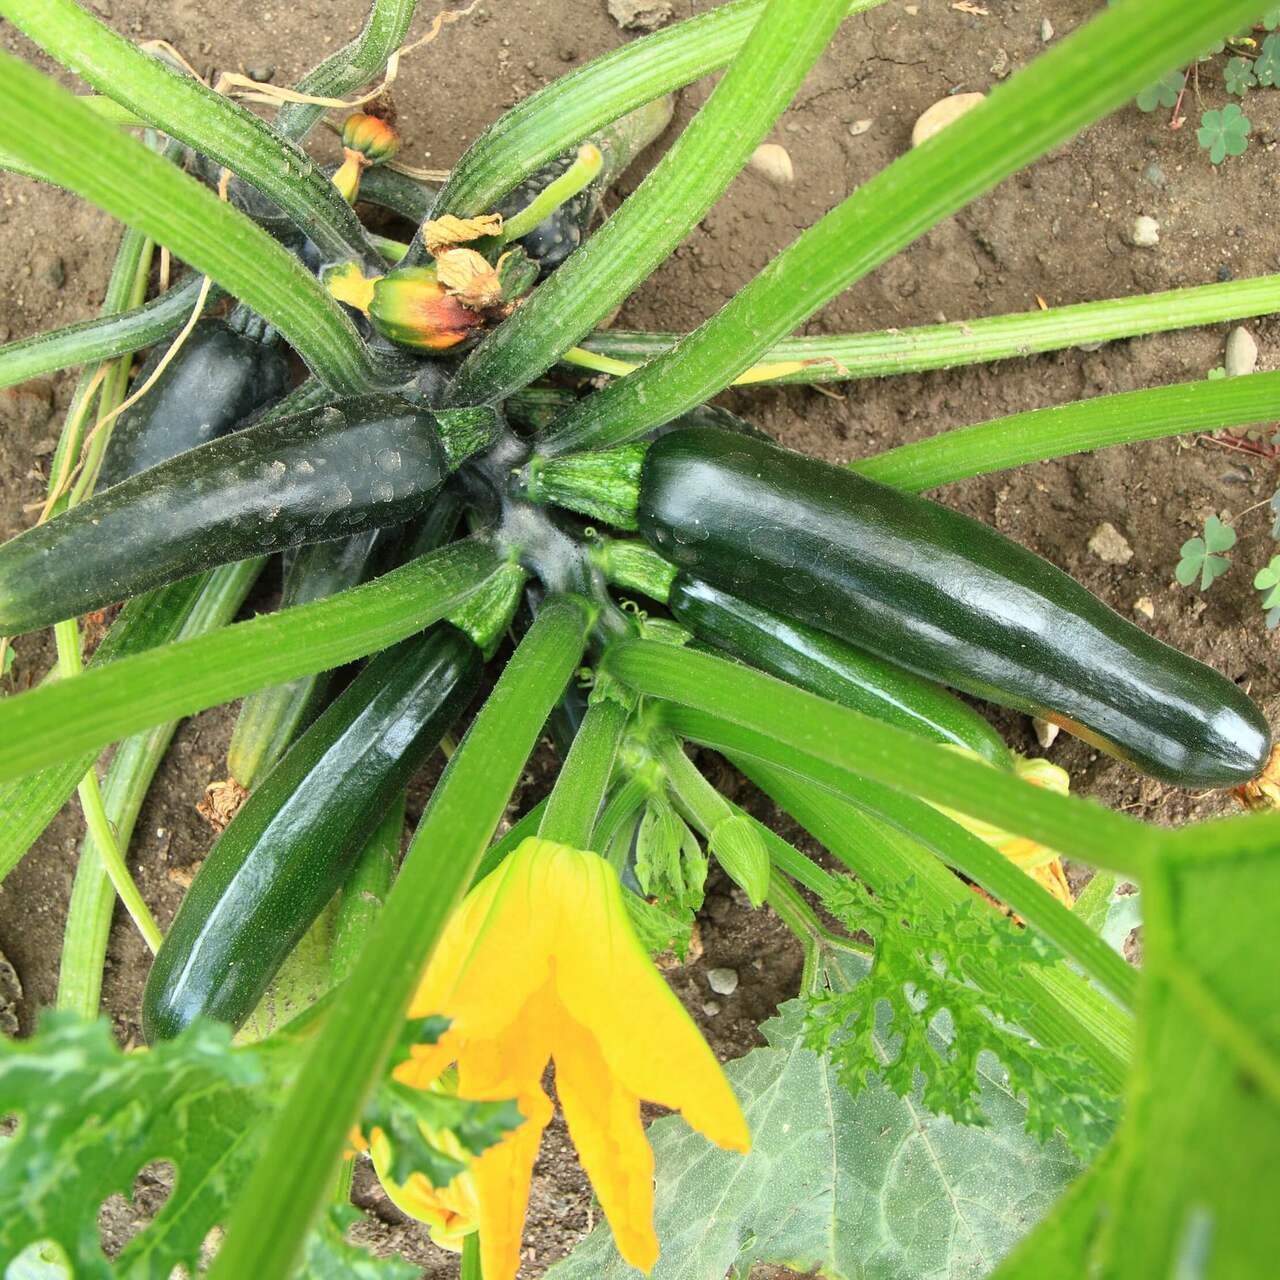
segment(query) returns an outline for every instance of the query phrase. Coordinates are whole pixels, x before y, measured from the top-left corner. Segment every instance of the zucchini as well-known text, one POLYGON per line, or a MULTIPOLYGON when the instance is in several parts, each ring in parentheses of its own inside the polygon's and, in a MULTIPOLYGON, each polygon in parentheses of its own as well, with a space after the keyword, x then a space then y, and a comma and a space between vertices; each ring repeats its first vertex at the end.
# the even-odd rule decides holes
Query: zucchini
POLYGON ((377 656, 302 736, 252 794, 217 841, 192 884, 155 959, 143 996, 142 1027, 148 1042, 173 1037, 200 1015, 239 1026, 249 1015, 282 962, 343 883, 359 853, 410 776, 462 712, 478 686, 482 662, 473 642, 446 622, 377 656))
POLYGON ((667 602, 672 615, 699 638, 768 673, 845 706, 937 741, 965 748, 1000 768, 1011 768, 1011 753, 997 732, 981 715, 937 684, 853 646, 834 636, 742 600, 683 572, 674 579, 667 602))
MULTIPOLYGON (((271 337, 265 336, 261 323, 242 310, 239 325, 219 319, 201 319, 147 394, 117 419, 111 431, 98 482, 99 491, 239 426, 248 426, 255 416, 289 391, 290 376, 287 357, 271 337)), ((141 386, 169 351, 171 343, 155 349, 141 368, 135 385, 141 386)))
POLYGON ((228 562, 403 521, 421 511, 449 473, 449 463, 436 416, 393 396, 371 395, 265 422, 190 450, 118 484, 43 525, 29 529, 0 548, 0 634, 14 634, 39 628, 228 562))
POLYGON ((751 437, 703 428, 668 433, 649 448, 641 472, 636 518, 643 536, 663 557, 734 595, 819 628, 909 669, 980 697, 1047 719, 1162 780, 1188 787, 1237 785, 1258 775, 1268 756, 1271 732, 1259 710, 1230 679, 1153 638, 1111 610, 1063 572, 988 527, 943 506, 751 437))
MULTIPOLYGON (((331 672, 318 672, 287 683, 256 690, 243 699, 227 755, 229 772, 240 785, 250 790, 276 764, 295 737, 313 721, 323 705, 331 672)), ((298 549, 286 565, 281 610, 327 597, 362 582, 376 540, 385 531, 374 529, 344 539, 312 544, 298 549)))

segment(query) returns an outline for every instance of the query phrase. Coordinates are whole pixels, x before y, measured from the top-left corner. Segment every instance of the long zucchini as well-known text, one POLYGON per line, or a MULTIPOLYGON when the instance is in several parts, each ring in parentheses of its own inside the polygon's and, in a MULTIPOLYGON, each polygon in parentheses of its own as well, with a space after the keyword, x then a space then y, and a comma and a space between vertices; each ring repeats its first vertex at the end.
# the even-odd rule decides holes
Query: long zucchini
POLYGON ((650 447, 641 470, 637 511, 638 527, 651 546, 677 565, 746 600, 803 621, 946 685, 1043 717, 1160 779, 1188 787, 1235 785, 1257 776, 1268 755, 1271 733, 1259 710, 1230 679, 1140 631, 1055 567, 986 526, 947 508, 751 437, 694 428, 665 435, 650 447))
POLYGON ((699 638, 771 674, 838 703, 944 743, 964 747, 1001 768, 1010 768, 1011 754, 998 733, 981 715, 937 684, 853 646, 835 636, 737 598, 683 572, 674 579, 667 602, 673 616, 699 638))
POLYGON ((173 1037, 200 1014, 238 1026, 251 1012, 284 958, 344 882, 352 864, 398 792, 466 706, 478 685, 482 663, 478 649, 468 637, 446 622, 377 656, 302 736, 252 794, 217 841, 188 892, 152 966, 143 998, 142 1025, 147 1041, 173 1037))
MULTIPOLYGON (((217 318, 202 318, 146 395, 114 423, 98 481, 100 490, 248 423, 258 414, 289 390, 289 364, 279 344, 262 334, 260 321, 255 325, 247 312, 239 314, 236 325, 217 318)), ((155 348, 138 374, 136 385, 146 381, 169 351, 171 344, 155 348)))
POLYGON ((436 416, 393 396, 371 395, 259 424, 179 455, 118 484, 43 525, 30 529, 0 548, 0 634, 15 634, 45 626, 224 563, 404 521, 422 509, 449 473, 449 461, 436 416))

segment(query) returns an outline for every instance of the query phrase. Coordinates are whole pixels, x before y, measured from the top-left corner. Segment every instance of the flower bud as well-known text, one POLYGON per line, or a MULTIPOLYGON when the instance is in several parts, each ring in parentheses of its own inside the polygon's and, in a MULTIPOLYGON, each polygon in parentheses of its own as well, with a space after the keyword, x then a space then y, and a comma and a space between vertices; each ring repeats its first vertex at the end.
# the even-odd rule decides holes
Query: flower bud
POLYGON ((747 895, 752 906, 757 908, 762 905, 768 892, 770 877, 770 862, 768 853, 758 832, 749 818, 739 814, 721 820, 710 833, 708 847, 726 873, 747 895))
POLYGON ((368 114, 356 113, 347 118, 343 125, 342 142, 344 149, 355 151, 371 166, 380 164, 394 157, 400 146, 400 138, 394 127, 384 120, 368 114))
POLYGON ((412 267, 394 271, 376 281, 368 312, 371 322, 380 334, 401 345, 421 350, 446 350, 465 340, 482 321, 482 317, 452 296, 439 281, 433 267, 412 267))

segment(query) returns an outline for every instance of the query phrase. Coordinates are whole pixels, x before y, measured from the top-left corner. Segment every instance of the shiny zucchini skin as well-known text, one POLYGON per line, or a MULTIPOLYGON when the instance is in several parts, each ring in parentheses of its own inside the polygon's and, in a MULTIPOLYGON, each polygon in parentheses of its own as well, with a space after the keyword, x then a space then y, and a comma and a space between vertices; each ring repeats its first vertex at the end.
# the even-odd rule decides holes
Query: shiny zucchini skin
MULTIPOLYGON (((257 340, 220 319, 201 319, 147 394, 115 422, 99 476, 99 491, 245 424, 288 391, 290 376, 286 356, 276 343, 257 340)), ((134 381, 141 387, 169 351, 170 343, 154 349, 134 381)))
POLYGON ((379 654, 309 728, 254 791, 219 838, 197 874, 156 957, 145 988, 142 1012, 143 1033, 149 1042, 173 1037, 201 1014, 238 1026, 249 1016, 285 957, 340 887, 387 806, 465 708, 478 685, 482 662, 475 645, 447 622, 379 654))
POLYGON ((258 424, 186 452, 119 483, 44 525, 30 529, 0 548, 0 635, 34 630, 224 563, 303 544, 352 535, 373 527, 402 522, 422 510, 449 473, 433 414, 392 396, 374 394, 258 424))
POLYGON ((667 559, 734 595, 814 626, 946 685, 1048 719, 1159 779, 1191 788, 1236 785, 1257 776, 1268 755, 1271 734, 1259 710, 1230 679, 1151 637, 1104 605, 1066 574, 988 527, 945 507, 753 438, 695 428, 663 436, 648 450, 641 475, 638 516, 644 538, 667 559))
POLYGON ((775 676, 845 706, 942 743, 962 747, 1003 768, 1011 767, 1011 754, 997 732, 981 715, 937 684, 853 646, 835 636, 740 599, 683 572, 673 582, 667 604, 674 617, 699 638, 775 676))

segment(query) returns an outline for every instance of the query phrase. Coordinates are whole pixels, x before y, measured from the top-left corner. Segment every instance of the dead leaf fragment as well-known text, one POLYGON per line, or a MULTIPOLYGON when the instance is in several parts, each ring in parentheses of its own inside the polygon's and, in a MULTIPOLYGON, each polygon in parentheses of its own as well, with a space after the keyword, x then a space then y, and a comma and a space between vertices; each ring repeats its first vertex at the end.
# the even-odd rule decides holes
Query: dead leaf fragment
POLYGON ((500 234, 504 222, 501 215, 494 213, 468 218, 460 218, 453 215, 445 215, 438 219, 428 220, 423 226, 423 235, 428 251, 437 258, 440 252, 454 246, 488 236, 500 234))
POLYGON ((250 793, 233 778, 227 778, 207 785, 203 799, 196 806, 196 811, 206 820, 216 833, 221 833, 229 824, 250 793))
POLYGON ((482 255, 473 250, 461 248, 443 250, 437 255, 436 270, 438 279, 450 293, 465 305, 475 310, 483 310, 495 305, 501 300, 502 288, 498 272, 482 255))
POLYGON ((974 16, 990 16, 990 11, 987 9, 972 3, 968 0, 957 0, 951 5, 951 9, 974 16))

